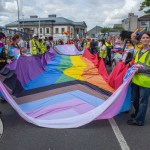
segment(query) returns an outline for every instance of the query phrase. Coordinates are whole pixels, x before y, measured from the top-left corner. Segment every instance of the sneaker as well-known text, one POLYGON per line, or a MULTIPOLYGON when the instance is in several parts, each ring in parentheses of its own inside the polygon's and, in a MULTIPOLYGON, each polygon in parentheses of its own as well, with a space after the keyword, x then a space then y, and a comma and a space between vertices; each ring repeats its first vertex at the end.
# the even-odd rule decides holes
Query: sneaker
POLYGON ((141 124, 137 123, 138 122, 134 119, 129 119, 127 122, 128 125, 134 125, 139 126, 143 126, 145 124, 141 124))

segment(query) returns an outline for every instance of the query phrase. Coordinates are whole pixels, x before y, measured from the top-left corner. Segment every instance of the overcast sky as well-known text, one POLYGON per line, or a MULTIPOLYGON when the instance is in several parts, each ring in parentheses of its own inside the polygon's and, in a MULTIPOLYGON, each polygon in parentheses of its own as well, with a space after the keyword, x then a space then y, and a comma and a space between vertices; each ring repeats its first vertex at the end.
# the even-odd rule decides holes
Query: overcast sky
MULTIPOLYGON (((144 13, 138 11, 140 4, 143 0, 18 0, 19 1, 20 13, 20 18, 24 17, 25 18, 29 18, 30 15, 37 15, 42 18, 42 17, 46 18, 49 14, 55 14, 59 17, 64 17, 71 20, 79 22, 80 21, 85 21, 88 27, 88 29, 90 29, 97 25, 102 27, 107 26, 112 26, 117 23, 121 23, 121 20, 127 18, 128 14, 128 13, 132 12, 139 16, 139 17, 143 15, 144 15, 144 13)), ((17 0, 4 0, 0 0, 0 26, 4 26, 6 24, 17 20, 17 0)))

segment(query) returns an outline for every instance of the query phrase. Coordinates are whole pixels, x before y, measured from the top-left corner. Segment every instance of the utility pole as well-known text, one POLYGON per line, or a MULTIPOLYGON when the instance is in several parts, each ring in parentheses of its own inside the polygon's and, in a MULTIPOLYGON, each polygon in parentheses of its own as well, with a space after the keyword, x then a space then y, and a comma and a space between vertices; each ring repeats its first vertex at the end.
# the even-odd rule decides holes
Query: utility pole
POLYGON ((97 24, 96 26, 96 36, 97 34, 97 24))
POLYGON ((19 17, 19 4, 18 0, 17 0, 17 4, 18 14, 18 32, 20 30, 20 26, 19 17))
POLYGON ((22 15, 23 19, 23 33, 24 31, 24 15, 22 15))
POLYGON ((39 18, 39 39, 40 37, 40 16, 39 18))

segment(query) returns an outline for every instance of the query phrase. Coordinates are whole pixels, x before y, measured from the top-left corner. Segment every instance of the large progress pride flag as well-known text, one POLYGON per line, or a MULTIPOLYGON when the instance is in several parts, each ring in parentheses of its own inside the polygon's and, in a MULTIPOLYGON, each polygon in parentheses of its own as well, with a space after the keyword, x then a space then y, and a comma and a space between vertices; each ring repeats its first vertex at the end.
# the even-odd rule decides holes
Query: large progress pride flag
POLYGON ((91 61, 80 55, 78 56, 71 56, 61 55, 57 53, 54 49, 51 49, 41 56, 22 56, 15 62, 11 66, 7 66, 3 72, 2 71, 3 76, 1 76, 0 89, 2 95, 10 104, 17 112, 22 118, 29 122, 42 127, 55 128, 73 128, 81 126, 86 124, 94 120, 107 119, 111 118, 121 112, 126 111, 130 109, 130 90, 128 87, 131 79, 134 73, 133 69, 129 70, 129 71, 123 84, 114 92, 114 89, 110 87, 100 74, 97 68, 91 61))

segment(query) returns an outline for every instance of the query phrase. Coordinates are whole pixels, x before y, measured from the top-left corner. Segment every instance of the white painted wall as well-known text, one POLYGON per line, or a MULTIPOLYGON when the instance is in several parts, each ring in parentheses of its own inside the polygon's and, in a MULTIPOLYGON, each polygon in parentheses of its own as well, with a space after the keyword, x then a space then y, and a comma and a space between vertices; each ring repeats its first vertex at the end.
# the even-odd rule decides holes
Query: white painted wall
POLYGON ((53 31, 55 35, 56 28, 58 28, 58 33, 61 34, 61 29, 64 28, 66 32, 67 30, 67 26, 53 26, 53 31))
POLYGON ((140 28, 145 27, 150 28, 150 21, 139 21, 139 26, 140 28))
POLYGON ((7 29, 17 30, 19 28, 15 27, 10 27, 7 29))

